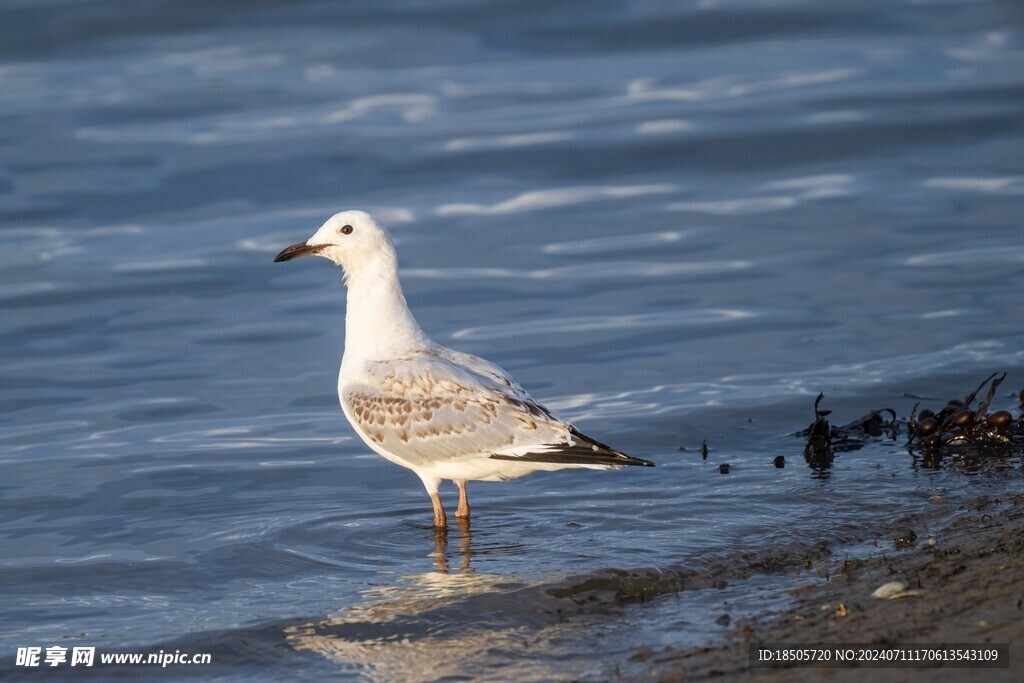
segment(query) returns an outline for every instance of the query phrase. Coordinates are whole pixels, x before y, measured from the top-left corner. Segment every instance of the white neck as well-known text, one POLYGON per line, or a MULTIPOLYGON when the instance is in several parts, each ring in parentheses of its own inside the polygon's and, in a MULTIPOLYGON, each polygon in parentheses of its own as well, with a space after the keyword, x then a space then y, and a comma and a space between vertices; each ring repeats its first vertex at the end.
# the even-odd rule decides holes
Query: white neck
POLYGON ((431 343, 420 328, 408 307, 398 279, 396 261, 384 258, 363 264, 356 271, 347 271, 347 302, 345 344, 343 367, 361 361, 388 358, 404 352, 421 349, 431 343))

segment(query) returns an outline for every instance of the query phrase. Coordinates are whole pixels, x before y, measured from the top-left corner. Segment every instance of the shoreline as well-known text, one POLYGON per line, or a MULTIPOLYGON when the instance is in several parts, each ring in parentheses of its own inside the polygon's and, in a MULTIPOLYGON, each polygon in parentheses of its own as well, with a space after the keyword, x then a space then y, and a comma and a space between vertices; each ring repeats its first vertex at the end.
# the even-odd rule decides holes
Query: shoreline
POLYGON ((1024 494, 1004 493, 998 496, 979 496, 938 530, 920 538, 910 538, 900 529, 926 526, 930 512, 886 526, 878 535, 892 543, 893 550, 862 560, 827 557, 827 581, 809 580, 807 585, 791 590, 795 602, 786 610, 738 620, 723 643, 706 647, 652 650, 640 647, 619 669, 623 680, 688 681, 705 679, 780 682, 795 680, 862 680, 869 674, 872 681, 969 681, 1020 681, 1024 676, 1024 494), (788 644, 1009 643, 1010 669, 934 668, 749 668, 747 642, 788 644), (874 590, 893 581, 907 586, 894 599, 873 597, 874 590))

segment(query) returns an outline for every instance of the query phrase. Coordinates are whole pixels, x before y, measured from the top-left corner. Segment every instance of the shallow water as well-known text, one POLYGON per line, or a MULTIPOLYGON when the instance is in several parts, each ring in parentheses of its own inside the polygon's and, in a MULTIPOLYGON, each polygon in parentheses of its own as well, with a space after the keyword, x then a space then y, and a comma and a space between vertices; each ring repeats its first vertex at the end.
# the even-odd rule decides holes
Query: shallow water
POLYGON ((1024 228, 1024 42, 1015 2, 537 3, 458 2, 229 4, 28 2, 0 1, 0 345, 4 359, 0 422, 2 647, 82 643, 110 651, 211 650, 220 664, 187 672, 206 678, 269 680, 298 675, 390 679, 465 675, 500 678, 604 677, 639 644, 699 644, 723 632, 720 615, 782 605, 794 577, 737 570, 741 554, 768 555, 827 540, 851 553, 870 552, 863 530, 943 498, 950 507, 976 493, 1019 488, 1020 459, 978 476, 918 467, 899 443, 882 441, 839 457, 827 477, 804 466, 797 431, 811 422, 813 398, 822 390, 840 422, 889 405, 905 416, 917 395, 940 401, 968 392, 993 369, 1011 372, 994 405, 1012 408, 1011 390, 1024 387, 1024 228), (474 527, 434 538, 428 501, 416 476, 366 452, 345 423, 334 396, 345 309, 340 274, 323 261, 271 264, 271 258, 341 208, 370 208, 393 230, 408 300, 435 340, 501 363, 535 395, 598 439, 660 464, 656 470, 538 475, 514 483, 473 485, 474 527), (683 593, 654 576, 639 581, 667 595, 629 605, 598 569, 690 571, 683 593), (586 584, 597 592, 586 607, 551 592, 586 584), (712 449, 707 463, 696 452, 705 438, 712 449))

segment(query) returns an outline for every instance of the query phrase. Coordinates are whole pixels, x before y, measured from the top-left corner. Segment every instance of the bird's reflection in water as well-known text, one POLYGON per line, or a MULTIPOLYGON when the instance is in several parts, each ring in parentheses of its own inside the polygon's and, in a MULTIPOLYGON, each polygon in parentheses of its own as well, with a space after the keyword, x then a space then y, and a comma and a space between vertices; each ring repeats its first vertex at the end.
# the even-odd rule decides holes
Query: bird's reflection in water
MULTIPOLYGON (((362 604, 345 607, 326 619, 286 628, 284 637, 295 650, 316 652, 347 670, 372 680, 405 681, 434 680, 445 677, 471 676, 487 669, 495 652, 521 649, 525 624, 529 622, 534 608, 521 605, 514 594, 525 585, 515 577, 477 572, 473 567, 474 543, 468 520, 459 520, 458 526, 446 530, 435 530, 423 535, 436 570, 403 578, 395 585, 373 587, 363 592, 362 604)), ((517 551, 517 547, 489 548, 482 553, 517 551)))
MULTIPOLYGON (((469 518, 458 518, 457 522, 460 530, 458 541, 458 566, 456 570, 459 573, 470 573, 474 571, 471 565, 472 551, 472 538, 469 518)), ((449 551, 449 528, 434 528, 433 533, 435 546, 433 554, 433 558, 438 572, 442 574, 451 573, 452 558, 449 551)))

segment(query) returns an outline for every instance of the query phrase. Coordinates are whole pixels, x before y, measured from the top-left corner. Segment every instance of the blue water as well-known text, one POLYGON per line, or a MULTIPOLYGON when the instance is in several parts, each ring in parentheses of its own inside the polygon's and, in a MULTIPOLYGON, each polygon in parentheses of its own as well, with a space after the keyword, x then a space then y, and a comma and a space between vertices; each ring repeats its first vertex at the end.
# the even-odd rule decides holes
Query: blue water
POLYGON ((0 397, 2 670, 12 675, 16 647, 84 644, 108 651, 213 650, 215 663, 187 674, 229 680, 323 679, 430 680, 444 675, 519 680, 606 676, 637 644, 693 645, 719 637, 722 602, 781 607, 790 576, 730 577, 729 586, 552 617, 564 604, 541 589, 607 568, 697 568, 707 558, 784 546, 796 539, 856 544, 871 525, 922 509, 938 491, 950 502, 1019 485, 1020 466, 976 476, 919 468, 898 441, 840 455, 827 477, 804 466, 799 438, 820 391, 841 422, 888 405, 905 415, 920 395, 937 402, 969 392, 991 370, 1011 372, 994 405, 1011 408, 1024 381, 1024 34, 1016 2, 440 2, 136 3, 3 0, 0 4, 0 397), (497 361, 540 399, 594 437, 659 464, 657 470, 559 473, 472 487, 474 525, 441 539, 430 532, 430 504, 416 476, 368 452, 346 425, 334 394, 343 341, 344 296, 340 274, 324 261, 272 264, 275 252, 312 234, 331 213, 366 208, 390 227, 398 247, 407 297, 423 328, 439 342, 497 361), (707 463, 695 451, 705 438, 712 449, 707 463))

